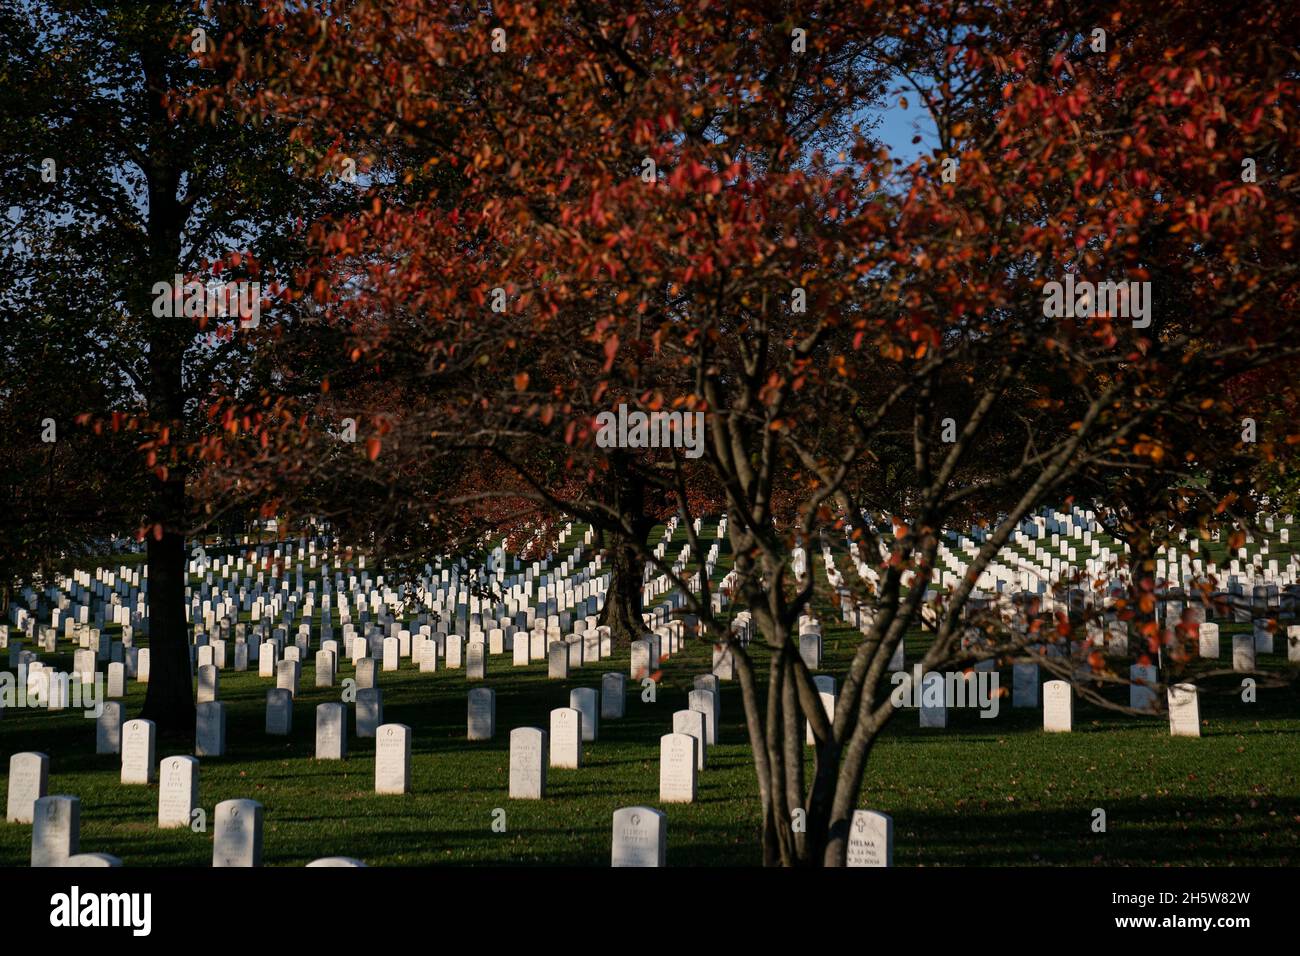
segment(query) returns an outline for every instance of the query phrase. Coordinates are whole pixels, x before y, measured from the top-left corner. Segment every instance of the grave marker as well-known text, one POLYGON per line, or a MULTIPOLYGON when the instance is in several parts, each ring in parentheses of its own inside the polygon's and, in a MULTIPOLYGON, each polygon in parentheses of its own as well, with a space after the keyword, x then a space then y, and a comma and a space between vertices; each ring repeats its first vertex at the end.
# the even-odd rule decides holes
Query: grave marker
POLYGON ((233 799, 217 804, 214 816, 214 834, 213 867, 256 867, 261 865, 263 810, 261 803, 246 799, 233 799))
POLYGON ((664 867, 666 863, 666 814, 648 807, 636 806, 616 810, 613 815, 611 862, 611 867, 664 867))
POLYGON ((510 748, 508 796, 513 799, 539 799, 544 798, 547 772, 548 732, 540 728, 525 727, 512 730, 510 734, 510 748))
POLYGON ((226 728, 227 724, 225 703, 218 701, 212 701, 196 705, 196 739, 195 752, 196 756, 219 757, 224 756, 226 747, 226 728))
POLYGON ((548 679, 567 679, 569 670, 569 655, 567 646, 562 642, 557 642, 550 645, 547 652, 548 666, 548 679))
POLYGON ((598 740, 599 722, 599 691, 593 688, 575 688, 570 692, 569 703, 570 708, 578 710, 582 713, 582 739, 586 742, 594 742, 598 740))
POLYGON ((846 867, 892 867, 893 821, 889 815, 875 811, 857 809, 852 816, 846 857, 846 867))
POLYGON ((1047 732, 1072 732, 1073 702, 1072 687, 1068 681, 1060 680, 1053 680, 1044 683, 1042 688, 1043 704, 1043 729, 1047 732))
POLYGON ((195 756, 172 756, 161 761, 158 812, 158 827, 164 829, 190 827, 193 811, 199 804, 198 790, 199 762, 195 756))
POLYGON ((944 674, 937 672, 929 672, 922 675, 919 714, 919 726, 923 728, 947 729, 948 713, 946 695, 946 684, 944 674))
POLYGON ((473 688, 468 695, 467 739, 471 740, 493 740, 495 732, 495 691, 489 688, 473 688))
POLYGON ((718 710, 716 693, 707 689, 697 688, 688 692, 688 709, 699 711, 705 715, 706 746, 713 746, 717 744, 718 738, 718 727, 717 722, 718 710))
POLYGON ((123 704, 119 702, 109 702, 104 704, 102 712, 96 721, 96 754, 120 754, 122 742, 123 704))
POLYGON ((660 771, 660 802, 694 802, 696 794, 698 756, 696 739, 692 735, 681 733, 671 733, 661 736, 660 771))
POLYGON ((315 687, 319 688, 324 687, 328 688, 334 686, 335 678, 335 654, 329 650, 321 650, 316 653, 315 660, 315 687))
POLYGON ((359 738, 374 738, 378 727, 383 723, 382 691, 377 688, 369 688, 358 691, 356 697, 356 733, 359 738))
POLYGON ((601 689, 601 708, 600 715, 602 719, 622 719, 625 713, 626 676, 620 673, 612 672, 603 675, 601 689))
POLYGON ((32 813, 33 825, 31 840, 31 867, 57 867, 65 865, 68 859, 79 852, 79 828, 80 802, 78 797, 65 795, 43 796, 35 801, 32 813))
POLYGON ((156 727, 153 721, 141 719, 127 721, 123 726, 121 753, 122 757, 120 783, 125 784, 137 784, 146 785, 154 782, 156 775, 155 751, 156 743, 156 727))
POLYGON ((550 767, 577 769, 581 767, 582 754, 581 741, 581 730, 582 716, 581 712, 572 708, 557 708, 551 711, 550 720, 550 767))
POLYGON ((378 728, 376 738, 375 793, 380 794, 404 794, 410 792, 412 731, 410 727, 402 724, 385 724, 378 728))
POLYGON ((347 755, 347 707, 344 703, 334 702, 317 705, 316 714, 316 732, 315 757, 319 760, 338 760, 345 759, 347 755))
POLYGON ((47 794, 49 759, 46 754, 38 752, 23 752, 14 754, 10 759, 7 786, 7 807, 6 818, 7 822, 32 824, 35 803, 47 794))
POLYGON ((1154 709, 1157 697, 1153 687, 1158 681, 1158 673, 1156 667, 1152 665, 1132 664, 1130 668, 1129 707, 1133 709, 1146 711, 1154 709))
POLYGON ((1214 623, 1202 623, 1199 626, 1198 645, 1199 656, 1203 658, 1216 659, 1220 656, 1220 637, 1219 626, 1214 623))
POLYGON ((487 647, 480 641, 475 641, 468 645, 466 656, 466 679, 474 681, 486 679, 487 661, 487 647))
POLYGON ((1253 673, 1256 668, 1256 647, 1253 635, 1237 634, 1233 636, 1232 665, 1235 672, 1253 673))
POLYGON ((290 691, 284 688, 271 688, 266 693, 265 733, 269 735, 285 736, 290 735, 292 731, 293 697, 290 691))
POLYGON ((699 711, 689 709, 676 711, 673 715, 673 732, 679 734, 686 734, 695 738, 697 743, 696 753, 697 759, 697 769, 701 771, 705 769, 707 762, 707 737, 705 723, 706 719, 705 714, 699 711))
POLYGON ((1028 663, 1022 662, 1013 664, 1013 687, 1012 704, 1013 708, 1037 708, 1039 704, 1039 666, 1035 663, 1028 663))

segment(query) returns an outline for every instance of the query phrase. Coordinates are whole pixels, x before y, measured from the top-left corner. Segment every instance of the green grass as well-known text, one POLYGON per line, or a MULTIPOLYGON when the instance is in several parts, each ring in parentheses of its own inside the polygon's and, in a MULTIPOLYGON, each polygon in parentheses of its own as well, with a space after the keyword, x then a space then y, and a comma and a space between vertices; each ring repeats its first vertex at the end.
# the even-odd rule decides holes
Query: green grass
MULTIPOLYGON (((997 719, 953 710, 947 730, 921 730, 913 710, 898 713, 872 752, 859 804, 895 817, 895 865, 1297 865, 1300 861, 1300 699, 1295 690, 1260 689, 1258 703, 1243 703, 1233 678, 1202 686, 1202 739, 1171 738, 1164 719, 1122 716, 1077 701, 1073 734, 1043 734, 1040 710, 1013 710, 1006 699, 997 719), (1092 832, 1093 809, 1107 811, 1107 833, 1092 832)), ((548 681, 544 661, 515 669, 508 654, 490 659, 488 685, 497 691, 497 735, 490 743, 465 740, 467 683, 462 670, 423 675, 405 661, 399 673, 380 674, 385 720, 413 727, 412 795, 374 795, 374 741, 357 739, 351 718, 350 757, 343 763, 313 759, 315 705, 339 699, 340 690, 315 690, 313 657, 305 663, 290 738, 264 734, 265 691, 275 682, 228 669, 221 674, 221 695, 228 709, 228 757, 201 759, 200 800, 209 815, 220 800, 252 797, 265 807, 264 860, 269 865, 301 865, 323 856, 356 856, 373 865, 608 864, 612 811, 631 804, 658 806, 658 738, 671 729, 673 711, 683 708, 694 676, 709 671, 710 647, 693 645, 664 665, 655 703, 644 702, 629 680, 626 719, 602 722, 599 742, 584 745, 584 768, 548 771, 548 795, 542 802, 508 800, 508 736, 513 726, 549 726, 549 710, 566 705, 572 687, 598 687, 604 671, 628 672, 628 651, 586 666, 566 681, 548 681), (506 809, 507 832, 492 831, 494 809, 506 809)), ((156 828, 157 788, 119 785, 119 757, 94 755, 95 724, 77 714, 19 710, 0 719, 0 773, 17 750, 42 750, 51 756, 49 792, 81 797, 82 850, 114 853, 128 865, 210 865, 211 834, 156 828)), ((723 682, 721 744, 710 749, 695 805, 667 805, 669 865, 758 865, 760 812, 738 685, 723 682)), ((859 636, 823 605, 824 671, 842 677, 859 636)), ((29 857, 30 826, 0 823, 0 865, 24 865, 29 857)), ((1250 633, 1251 626, 1221 623, 1221 668, 1229 665, 1232 633, 1250 633)), ((145 688, 132 682, 125 702, 128 719, 141 711, 145 688)), ((923 654, 928 638, 918 630, 908 637, 908 667, 923 654)), ((71 646, 62 640, 51 665, 71 669, 71 646)), ((1259 658, 1264 669, 1285 670, 1284 653, 1259 658)), ((578 525, 555 559, 562 560, 582 538, 578 525)), ((732 560, 724 547, 713 581, 721 580, 732 560)), ((687 534, 679 527, 667 554, 674 559, 687 534)), ((706 525, 701 542, 708 548, 717 526, 706 525)), ((162 744, 159 759, 187 750, 162 744)), ((814 572, 824 581, 820 555, 813 548, 814 572)), ((836 557, 843 574, 855 573, 843 555, 836 557)), ((345 657, 337 679, 354 675, 345 657)))
MULTIPOLYGON (((1202 694, 1203 739, 1172 739, 1163 720, 1120 716, 1079 704, 1074 734, 1043 735, 1038 712, 1003 709, 995 720, 954 710, 947 731, 919 730, 915 711, 900 712, 872 753, 860 805, 889 812, 896 819, 896 865, 1189 864, 1293 865, 1300 861, 1300 712, 1294 692, 1262 690, 1259 703, 1243 704, 1237 695, 1202 694), (1108 833, 1091 832, 1094 807, 1107 810, 1108 833)), ((692 677, 708 670, 709 648, 696 645, 665 664, 655 703, 644 703, 630 685, 626 719, 602 722, 600 741, 585 745, 582 770, 550 770, 545 801, 508 800, 508 730, 519 725, 548 726, 549 709, 566 705, 570 688, 598 685, 603 671, 627 671, 627 653, 583 668, 568 681, 548 681, 543 663, 515 669, 507 657, 491 659, 489 683, 497 692, 497 737, 492 743, 465 741, 467 683, 462 670, 423 675, 409 666, 381 676, 386 720, 413 726, 413 794, 381 797, 373 794, 373 741, 352 738, 345 763, 313 759, 314 705, 338 699, 339 690, 313 689, 313 664, 306 665, 291 738, 267 737, 263 727, 265 690, 274 683, 250 673, 222 672, 222 698, 227 704, 229 757, 201 760, 200 798, 210 816, 217 801, 249 797, 265 805, 265 863, 297 866, 326 855, 358 856, 372 865, 608 864, 611 814, 621 805, 658 805, 658 737, 670 730, 673 710, 683 708, 692 677), (492 832, 492 812, 507 811, 507 833, 492 832)), ((211 834, 155 828, 157 788, 118 784, 118 757, 94 755, 94 723, 74 713, 11 710, 0 723, 0 757, 35 748, 51 755, 50 791, 81 797, 82 850, 114 853, 130 865, 209 865, 211 834)), ((723 683, 721 744, 711 750, 696 804, 668 806, 669 865, 753 865, 759 862, 757 797, 737 685, 723 683)), ((29 856, 30 827, 0 823, 0 865, 23 865, 29 856)), ((826 629, 827 673, 842 673, 852 649, 852 631, 832 625, 826 629)), ((140 713, 145 688, 131 684, 127 717, 140 713)), ((908 661, 916 659, 926 639, 918 634, 909 639, 908 661)), ((161 745, 159 759, 183 751, 161 745)), ((345 661, 339 679, 353 674, 345 661)))

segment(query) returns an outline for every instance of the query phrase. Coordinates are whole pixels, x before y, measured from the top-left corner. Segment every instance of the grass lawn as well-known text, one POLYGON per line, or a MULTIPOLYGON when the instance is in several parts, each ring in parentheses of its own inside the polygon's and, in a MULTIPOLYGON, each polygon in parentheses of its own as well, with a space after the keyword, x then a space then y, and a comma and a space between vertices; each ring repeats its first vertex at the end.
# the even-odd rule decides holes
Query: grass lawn
MULTIPOLYGON (((981 719, 975 711, 953 711, 947 731, 919 729, 915 711, 900 712, 872 754, 860 804, 895 817, 895 865, 1042 865, 1223 864, 1294 865, 1300 862, 1300 703, 1293 692, 1261 690, 1259 703, 1246 704, 1236 695, 1202 693, 1203 739, 1171 738, 1163 720, 1126 717, 1077 704, 1074 734, 1043 734, 1038 711, 1003 709, 996 719, 981 719), (1092 832, 1092 810, 1107 812, 1107 833, 1092 832)), ((644 702, 630 683, 626 719, 602 722, 599 742, 585 745, 582 770, 549 770, 546 800, 507 800, 508 731, 515 726, 549 726, 549 709, 567 705, 570 688, 599 685, 603 671, 628 671, 628 652, 585 667, 568 681, 548 681, 544 662, 514 669, 508 656, 491 658, 488 683, 497 693, 497 738, 484 744, 465 740, 467 684, 461 670, 422 676, 405 661, 401 672, 380 675, 385 720, 413 726, 413 794, 381 797, 373 793, 374 741, 352 738, 345 763, 313 759, 314 705, 339 698, 339 690, 313 689, 313 663, 306 664, 291 738, 264 735, 264 691, 274 683, 251 673, 222 672, 221 694, 228 707, 228 758, 201 760, 200 799, 209 816, 217 801, 251 797, 265 806, 264 858, 267 865, 299 865, 327 855, 357 856, 372 865, 608 864, 611 814, 621 805, 658 805, 658 736, 671 730, 672 711, 684 708, 692 677, 708 671, 709 648, 695 645, 665 664, 655 703, 644 702), (507 811, 507 832, 492 831, 493 809, 507 811)), ((82 852, 110 852, 129 865, 209 865, 211 834, 156 829, 157 787, 119 785, 117 757, 94 755, 94 723, 77 714, 14 709, 0 719, 0 759, 22 750, 42 750, 51 756, 49 792, 81 797, 82 852)), ((723 684, 721 743, 710 750, 697 804, 668 806, 669 865, 754 865, 759 861, 758 806, 737 684, 723 684)), ((827 673, 843 674, 854 636, 824 612, 827 673)), ((0 822, 0 865, 27 864, 30 827, 0 822)), ((128 719, 143 706, 144 686, 131 684, 125 706, 128 719)), ((924 637, 909 638, 908 662, 920 655, 924 637)), ((54 657, 55 667, 71 668, 69 651, 54 657)), ((158 759, 184 751, 162 744, 158 759)), ((338 677, 353 675, 346 660, 338 677)))

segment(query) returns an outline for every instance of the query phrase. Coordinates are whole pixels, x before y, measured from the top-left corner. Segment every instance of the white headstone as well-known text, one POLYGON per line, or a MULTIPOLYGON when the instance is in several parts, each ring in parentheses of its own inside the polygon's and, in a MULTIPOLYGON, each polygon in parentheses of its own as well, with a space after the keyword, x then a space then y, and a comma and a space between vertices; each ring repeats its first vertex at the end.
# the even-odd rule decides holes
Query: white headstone
POLYGON ((219 757, 225 755, 227 722, 225 704, 219 700, 198 704, 196 708, 196 739, 195 752, 197 756, 219 757))
POLYGON ((651 675, 652 668, 651 657, 651 643, 645 640, 631 642, 630 674, 633 681, 639 681, 651 675))
POLYGON ((673 732, 679 734, 686 734, 696 738, 697 744, 696 753, 698 770, 704 770, 707 764, 707 743, 706 718, 704 713, 694 710, 679 710, 673 714, 673 732))
POLYGON ((402 724, 384 724, 377 729, 376 740, 375 789, 376 794, 402 794, 410 792, 412 733, 410 727, 402 724))
POLYGON ((1198 689, 1194 684, 1186 683, 1178 683, 1167 688, 1167 695, 1170 730, 1172 736, 1201 737, 1199 712, 1198 689))
POLYGON ((219 700, 219 671, 214 665, 208 664, 198 667, 197 702, 201 703, 219 700))
POLYGON ((1254 626, 1254 640, 1255 650, 1257 654, 1269 654, 1273 653, 1273 632, 1267 622, 1256 622, 1254 626))
POLYGON ((473 641, 467 646, 466 661, 466 680, 485 680, 487 675, 487 646, 480 641, 473 641))
POLYGON ((1051 680, 1042 685, 1043 707, 1043 730, 1049 732, 1072 732, 1073 692, 1070 682, 1063 680, 1051 680))
MULTIPOLYGON (((828 675, 814 675, 813 680, 824 712, 828 721, 833 725, 835 714, 836 696, 837 690, 835 677, 828 675)), ((816 741, 811 722, 805 719, 805 744, 813 747, 816 741)))
POLYGON ((581 712, 572 708, 557 708, 551 711, 550 720, 550 767, 576 769, 581 766, 582 754, 581 712))
POLYGON ((261 643, 258 659, 259 665, 259 677, 270 678, 275 677, 275 667, 278 662, 277 653, 277 645, 271 641, 261 643))
POLYGON ((923 675, 920 692, 919 725, 923 728, 947 728, 948 714, 946 695, 946 684, 944 674, 939 672, 928 672, 923 675))
POLYGON ((199 776, 199 761, 195 756, 172 756, 161 761, 158 812, 158 827, 165 829, 190 827, 192 820, 193 810, 199 806, 198 786, 199 776))
POLYGON ((671 733, 661 736, 660 771, 660 802, 694 802, 696 794, 696 779, 698 759, 696 750, 697 742, 693 736, 682 733, 671 733))
POLYGON ((540 799, 544 797, 548 759, 548 731, 538 728, 524 727, 512 729, 510 735, 509 782, 508 796, 513 799, 540 799))
POLYGON ((156 778, 156 727, 152 720, 134 719, 123 724, 122 739, 122 757, 120 782, 124 784, 151 784, 156 778))
POLYGON ((37 799, 32 810, 33 824, 31 839, 31 867, 57 867, 65 865, 68 859, 79 852, 80 801, 76 796, 52 795, 37 799))
POLYGON ((213 867, 255 867, 261 865, 263 808, 260 803, 246 798, 222 801, 215 807, 213 862, 213 867))
POLYGON ((107 679, 106 696, 112 699, 118 699, 126 696, 126 668, 124 663, 118 662, 109 663, 107 671, 107 679))
POLYGON ((1203 658, 1217 659, 1220 654, 1220 637, 1219 626, 1214 623, 1207 622, 1199 624, 1198 643, 1199 656, 1203 658))
POLYGON ((568 647, 562 641, 550 645, 547 656, 548 662, 548 679, 567 679, 569 671, 569 656, 568 647))
POLYGON ((601 706, 600 715, 602 719, 622 719, 625 713, 626 676, 620 673, 611 672, 603 675, 601 689, 601 706))
POLYGON ((804 633, 799 636, 799 653, 809 671, 820 670, 822 653, 822 637, 820 633, 804 633))
POLYGON ((383 723, 383 714, 382 691, 377 688, 358 689, 356 696, 356 735, 360 738, 374 738, 378 727, 383 723))
POLYGON ((334 652, 327 650, 322 650, 315 653, 315 687, 333 687, 335 680, 336 658, 334 652))
POLYGON ((495 732, 495 691, 489 688, 484 687, 471 689, 468 696, 467 740, 493 740, 495 732))
POLYGON ((276 673, 277 689, 287 690, 291 696, 296 697, 299 688, 300 672, 300 662, 295 660, 287 659, 279 662, 276 667, 276 673))
POLYGON ((318 705, 316 711, 316 733, 315 758, 335 760, 345 759, 347 755, 347 718, 348 710, 346 704, 335 702, 318 705))
POLYGON ((1012 704, 1013 708, 1037 708, 1039 703, 1039 666, 1034 663, 1013 663, 1013 687, 1012 704))
POLYGON ((599 703, 600 692, 593 688, 575 688, 570 692, 569 703, 570 708, 579 710, 582 715, 582 740, 588 742, 598 741, 600 708, 599 703))
POLYGON ((102 713, 96 721, 96 754, 120 754, 121 750, 123 715, 123 706, 119 701, 104 703, 102 713))
POLYGON ((688 692, 688 709, 699 711, 705 715, 706 746, 713 746, 717 744, 718 738, 718 731, 717 718, 718 714, 717 701, 717 694, 713 691, 701 688, 697 688, 688 692))
POLYGON ((868 810, 855 810, 851 819, 846 858, 846 867, 891 867, 893 863, 893 820, 888 814, 868 810))
POLYGON ((7 807, 6 820, 11 823, 32 824, 35 802, 47 795, 49 759, 46 754, 38 752, 20 752, 10 757, 7 787, 7 807))
POLYGON ((721 680, 729 681, 733 679, 734 671, 734 655, 732 650, 729 646, 715 643, 713 653, 713 665, 712 672, 721 680))
POLYGON ((286 736, 292 733, 293 696, 289 690, 284 688, 272 688, 266 692, 265 732, 269 735, 286 736))
POLYGON ((666 814, 648 807, 636 806, 617 809, 613 814, 611 867, 664 867, 666 863, 666 814))
POLYGON ((366 864, 362 861, 358 859, 346 857, 329 857, 316 860, 305 865, 310 868, 316 867, 321 868, 365 868, 366 864))
POLYGON ((1237 634, 1233 636, 1232 665, 1235 672, 1254 672, 1256 668, 1256 645, 1253 635, 1237 634))

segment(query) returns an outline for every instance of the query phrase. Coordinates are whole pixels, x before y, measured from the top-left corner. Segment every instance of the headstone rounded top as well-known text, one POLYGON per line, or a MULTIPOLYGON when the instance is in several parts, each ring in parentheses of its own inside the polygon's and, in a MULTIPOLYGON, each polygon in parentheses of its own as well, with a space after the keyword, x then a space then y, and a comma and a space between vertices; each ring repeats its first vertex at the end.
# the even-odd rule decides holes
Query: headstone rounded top
POLYGON ((333 867, 366 868, 367 864, 358 859, 345 857, 328 857, 315 860, 305 865, 309 868, 320 867, 333 867))

